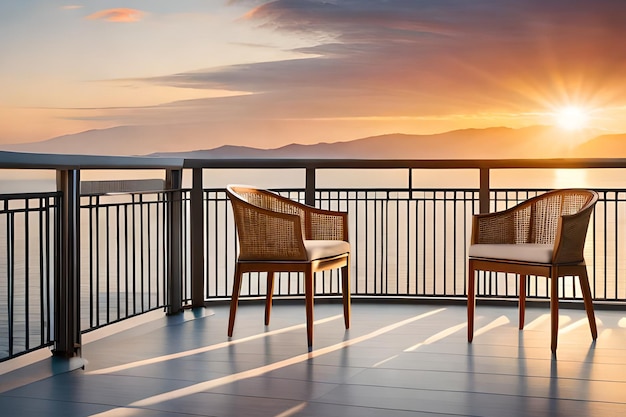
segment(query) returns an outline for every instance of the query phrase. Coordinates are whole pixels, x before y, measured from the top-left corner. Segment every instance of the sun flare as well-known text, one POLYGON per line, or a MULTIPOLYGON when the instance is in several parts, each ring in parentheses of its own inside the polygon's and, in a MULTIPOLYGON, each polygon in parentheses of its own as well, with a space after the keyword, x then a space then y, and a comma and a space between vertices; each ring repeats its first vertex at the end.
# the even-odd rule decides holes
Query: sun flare
POLYGON ((554 115, 556 124, 563 129, 571 131, 583 129, 587 126, 589 119, 588 111, 580 107, 568 106, 556 111, 554 115))

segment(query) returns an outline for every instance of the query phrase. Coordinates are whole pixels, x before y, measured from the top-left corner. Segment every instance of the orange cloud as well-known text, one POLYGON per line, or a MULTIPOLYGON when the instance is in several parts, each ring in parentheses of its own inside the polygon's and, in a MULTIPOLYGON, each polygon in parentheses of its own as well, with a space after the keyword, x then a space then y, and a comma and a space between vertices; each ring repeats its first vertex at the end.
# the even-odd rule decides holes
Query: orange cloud
POLYGON ((134 9, 126 8, 118 8, 114 9, 109 9, 100 11, 92 14, 86 17, 87 19, 96 20, 103 20, 111 22, 124 22, 124 23, 140 21, 144 14, 142 11, 134 9))

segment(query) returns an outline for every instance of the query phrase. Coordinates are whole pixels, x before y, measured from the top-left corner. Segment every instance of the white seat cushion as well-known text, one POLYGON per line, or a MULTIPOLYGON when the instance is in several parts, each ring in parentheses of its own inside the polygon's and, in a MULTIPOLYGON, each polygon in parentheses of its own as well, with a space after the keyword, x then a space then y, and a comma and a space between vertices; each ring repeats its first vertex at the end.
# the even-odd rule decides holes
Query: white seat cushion
POLYGON ((491 259, 500 259, 516 261, 521 261, 539 263, 550 263, 552 260, 554 246, 550 244, 475 244, 470 246, 468 253, 470 257, 486 258, 491 259))
POLYGON ((347 242, 339 240, 304 240, 304 244, 307 254, 309 260, 322 259, 332 257, 350 252, 350 244, 347 242))

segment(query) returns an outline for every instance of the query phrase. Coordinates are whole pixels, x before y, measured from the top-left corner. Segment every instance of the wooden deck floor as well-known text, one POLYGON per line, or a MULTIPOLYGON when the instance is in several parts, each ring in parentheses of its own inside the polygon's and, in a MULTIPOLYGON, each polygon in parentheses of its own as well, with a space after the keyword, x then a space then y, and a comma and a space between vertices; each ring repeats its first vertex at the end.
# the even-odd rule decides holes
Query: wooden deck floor
POLYGON ((475 343, 466 343, 465 308, 461 306, 358 302, 353 305, 352 328, 345 332, 339 304, 317 304, 314 351, 307 353, 303 305, 276 304, 270 327, 263 326, 263 306, 256 304, 241 305, 232 341, 226 339, 227 306, 221 306, 187 312, 180 316, 159 318, 121 332, 98 339, 97 334, 87 336, 82 355, 87 361, 85 369, 59 373, 50 359, 0 376, 0 415, 5 416, 97 416, 101 417, 212 416, 334 416, 375 417, 436 416, 618 416, 626 414, 626 312, 598 310, 599 339, 593 344, 583 310, 562 310, 558 357, 553 359, 549 347, 549 322, 546 308, 529 308, 525 331, 518 332, 516 308, 478 306, 475 343))

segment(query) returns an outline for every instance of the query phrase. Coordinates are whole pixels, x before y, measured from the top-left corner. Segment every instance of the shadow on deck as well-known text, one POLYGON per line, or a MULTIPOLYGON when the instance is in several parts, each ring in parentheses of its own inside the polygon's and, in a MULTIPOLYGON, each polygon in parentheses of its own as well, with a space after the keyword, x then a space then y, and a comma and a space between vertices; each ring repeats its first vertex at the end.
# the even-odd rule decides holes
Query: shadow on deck
POLYGON ((275 306, 270 327, 263 326, 263 306, 243 302, 238 312, 234 336, 230 342, 227 337, 228 306, 216 306, 169 317, 151 313, 138 325, 113 334, 106 328, 85 336, 83 351, 85 368, 62 373, 51 358, 0 376, 0 407, 3 415, 26 416, 145 416, 356 416, 361 417, 448 416, 613 416, 626 414, 626 312, 597 310, 599 337, 593 344, 584 310, 561 309, 558 358, 551 358, 549 310, 529 305, 525 331, 517 331, 517 310, 513 307, 478 306, 474 343, 466 343, 466 314, 464 306, 355 302, 351 330, 344 330, 340 304, 317 304, 315 310, 316 318, 314 351, 307 353, 303 305, 281 304, 275 306))

